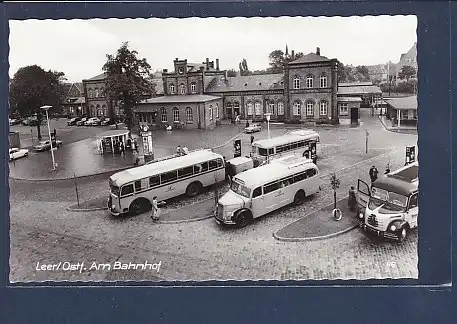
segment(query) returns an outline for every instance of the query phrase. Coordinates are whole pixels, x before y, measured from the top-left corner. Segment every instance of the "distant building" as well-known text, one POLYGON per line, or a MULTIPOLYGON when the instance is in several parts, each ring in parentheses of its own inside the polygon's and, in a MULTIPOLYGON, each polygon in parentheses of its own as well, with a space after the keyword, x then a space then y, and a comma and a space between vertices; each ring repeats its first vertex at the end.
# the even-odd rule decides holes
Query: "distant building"
POLYGON ((387 106, 387 118, 393 120, 396 125, 400 120, 400 125, 417 125, 417 112, 418 108, 417 95, 412 96, 397 98, 385 99, 387 106))
POLYGON ((399 62, 396 65, 396 77, 397 81, 399 79, 399 75, 401 71, 403 66, 411 66, 416 69, 416 74, 413 78, 417 78, 418 65, 417 62, 417 42, 415 42, 413 46, 408 50, 408 52, 401 54, 399 62))
POLYGON ((67 91, 61 103, 62 109, 62 114, 69 116, 80 116, 84 114, 86 110, 86 101, 85 99, 83 83, 72 83, 67 86, 67 91))

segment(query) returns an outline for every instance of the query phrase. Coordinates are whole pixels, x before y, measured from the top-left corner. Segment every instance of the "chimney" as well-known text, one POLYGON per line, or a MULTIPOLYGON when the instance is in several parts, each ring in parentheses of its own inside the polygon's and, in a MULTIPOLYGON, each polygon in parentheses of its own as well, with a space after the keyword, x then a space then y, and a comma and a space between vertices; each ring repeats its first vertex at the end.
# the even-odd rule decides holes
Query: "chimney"
POLYGON ((206 70, 209 70, 209 58, 206 58, 206 70))
POLYGON ((175 58, 175 61, 178 61, 179 59, 180 58, 175 58))
POLYGON ((295 59, 294 50, 292 50, 291 53, 291 59, 294 60, 295 59))
POLYGON ((217 57, 216 62, 216 70, 219 70, 219 60, 217 57))
POLYGON ((210 68, 213 68, 214 70, 214 61, 211 61, 210 64, 210 68))
POLYGON ((202 71, 203 72, 205 68, 202 66, 200 67, 200 71, 202 71))
POLYGON ((317 47, 316 52, 316 54, 320 56, 320 47, 317 47))

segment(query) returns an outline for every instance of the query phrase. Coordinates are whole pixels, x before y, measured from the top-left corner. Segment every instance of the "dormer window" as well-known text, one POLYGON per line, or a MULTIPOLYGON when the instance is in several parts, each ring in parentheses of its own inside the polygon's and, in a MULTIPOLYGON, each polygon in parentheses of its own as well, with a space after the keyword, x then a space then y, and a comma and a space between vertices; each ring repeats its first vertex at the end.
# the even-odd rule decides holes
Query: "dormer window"
POLYGON ((194 95, 196 92, 196 83, 192 82, 194 83, 191 83, 191 91, 194 95))
POLYGON ((170 86, 170 93, 173 94, 175 93, 175 86, 176 85, 172 84, 170 86))
POLYGON ((185 84, 181 83, 183 84, 180 84, 180 93, 181 95, 185 95, 186 93, 186 88, 185 84))

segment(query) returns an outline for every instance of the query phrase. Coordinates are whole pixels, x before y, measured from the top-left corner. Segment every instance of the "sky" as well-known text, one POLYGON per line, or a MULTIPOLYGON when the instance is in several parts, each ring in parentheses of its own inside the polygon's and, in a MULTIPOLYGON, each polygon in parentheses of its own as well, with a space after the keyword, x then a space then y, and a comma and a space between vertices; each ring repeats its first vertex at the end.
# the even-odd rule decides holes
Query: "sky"
POLYGON ((287 43, 289 51, 308 53, 316 51, 316 47, 320 47, 321 55, 331 58, 335 58, 347 65, 372 65, 390 62, 398 63, 401 53, 406 53, 417 40, 416 32, 417 20, 415 16, 366 16, 364 17, 291 17, 269 18, 216 18, 120 19, 62 20, 38 20, 10 21, 10 38, 9 72, 11 79, 20 67, 37 64, 46 70, 54 70, 64 72, 69 82, 79 82, 102 73, 102 67, 106 60, 106 54, 114 54, 124 41, 128 41, 131 49, 136 49, 140 58, 146 58, 153 70, 162 69, 172 70, 174 58, 185 59, 193 63, 201 63, 207 59, 214 61, 219 57, 220 69, 238 69, 239 62, 245 57, 250 70, 261 70, 269 67, 268 54, 278 48, 284 51, 287 43))

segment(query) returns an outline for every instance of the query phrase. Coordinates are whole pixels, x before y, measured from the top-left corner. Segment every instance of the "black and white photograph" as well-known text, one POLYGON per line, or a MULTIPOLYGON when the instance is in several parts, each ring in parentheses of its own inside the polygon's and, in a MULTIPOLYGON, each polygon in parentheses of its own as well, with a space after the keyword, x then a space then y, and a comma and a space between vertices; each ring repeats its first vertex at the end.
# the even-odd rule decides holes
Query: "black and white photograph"
POLYGON ((418 128, 418 79, 416 15, 394 16, 319 17, 118 19, 58 20, 9 20, 9 147, 10 255, 9 281, 13 283, 142 281, 147 282, 264 281, 403 279, 418 279, 418 199, 419 195, 418 128))

